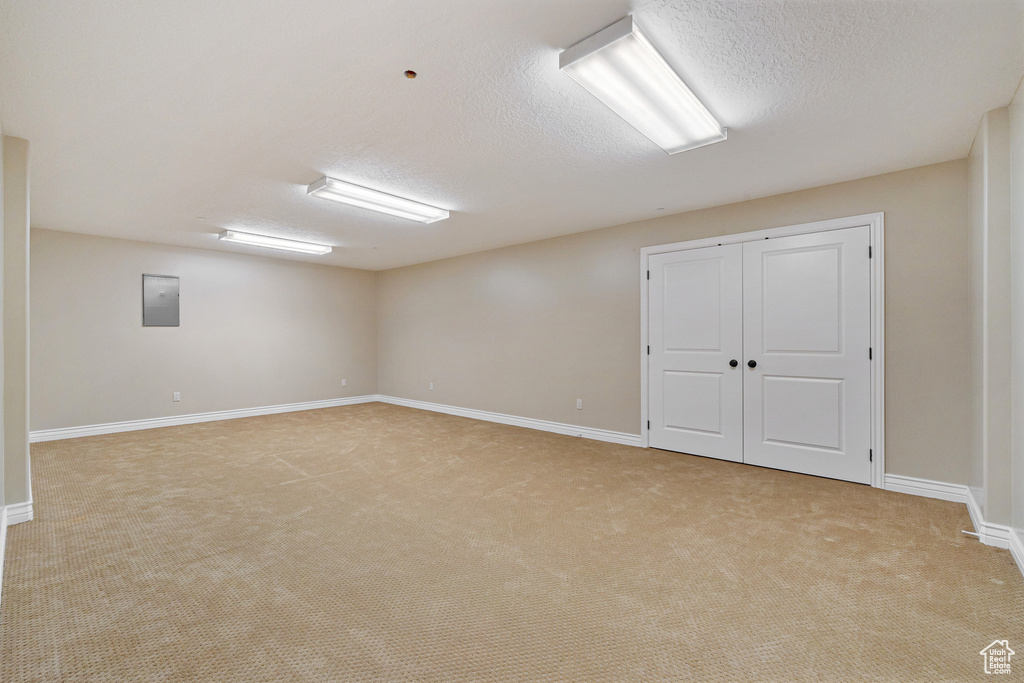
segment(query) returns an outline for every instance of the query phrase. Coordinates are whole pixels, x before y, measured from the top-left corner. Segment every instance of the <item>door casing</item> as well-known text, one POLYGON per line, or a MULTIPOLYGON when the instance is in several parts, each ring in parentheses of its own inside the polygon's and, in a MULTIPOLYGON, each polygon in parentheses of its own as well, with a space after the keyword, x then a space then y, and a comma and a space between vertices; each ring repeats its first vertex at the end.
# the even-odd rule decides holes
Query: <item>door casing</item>
POLYGON ((647 247, 642 247, 640 255, 641 308, 641 447, 650 447, 647 425, 649 418, 649 399, 648 312, 649 298, 648 259, 655 254, 695 249, 726 244, 731 244, 865 226, 869 227, 871 252, 870 267, 871 298, 870 307, 870 336, 872 352, 870 375, 871 451, 871 487, 884 488, 884 264, 884 213, 874 213, 802 224, 647 247))

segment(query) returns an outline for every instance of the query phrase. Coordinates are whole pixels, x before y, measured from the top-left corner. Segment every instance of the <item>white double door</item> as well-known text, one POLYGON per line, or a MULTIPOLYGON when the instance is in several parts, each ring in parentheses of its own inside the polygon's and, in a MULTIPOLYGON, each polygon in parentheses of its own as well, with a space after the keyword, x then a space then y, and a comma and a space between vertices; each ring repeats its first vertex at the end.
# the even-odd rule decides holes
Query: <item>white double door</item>
POLYGON ((649 259, 649 444, 658 448, 863 483, 870 483, 870 294, 869 227, 859 227, 652 255, 649 259))

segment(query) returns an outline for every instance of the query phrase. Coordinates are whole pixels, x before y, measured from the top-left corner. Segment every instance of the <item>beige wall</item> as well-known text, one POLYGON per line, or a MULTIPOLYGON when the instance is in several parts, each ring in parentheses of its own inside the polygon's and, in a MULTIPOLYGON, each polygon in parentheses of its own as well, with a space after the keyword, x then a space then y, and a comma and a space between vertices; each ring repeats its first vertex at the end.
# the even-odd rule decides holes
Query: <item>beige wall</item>
POLYGON ((34 229, 31 241, 32 320, 31 325, 31 429, 38 430, 327 399, 376 393, 375 295, 376 274, 372 272, 34 229), (141 275, 145 273, 180 276, 181 326, 177 328, 141 327, 141 275), (181 402, 171 402, 174 391, 181 392, 181 402))
POLYGON ((637 434, 640 420, 640 247, 880 211, 886 212, 886 463, 888 472, 957 483, 968 483, 968 376, 967 163, 961 160, 881 176, 382 272, 378 281, 378 389, 383 394, 637 434), (584 400, 584 411, 574 409, 578 396, 584 400))
POLYGON ((1011 244, 1011 267, 1012 364, 1012 472, 1013 482, 1012 525, 1019 530, 1024 530, 1024 88, 1019 88, 1009 108, 1011 168, 1010 176, 1011 244))
POLYGON ((30 220, 29 181, 29 142, 23 139, 8 136, 4 138, 3 159, 4 170, 3 291, 3 422, 5 503, 9 505, 31 502, 31 475, 29 461, 28 387, 29 319, 28 245, 30 220))
POLYGON ((1012 475, 1011 464, 1012 432, 1011 412, 1012 387, 1010 370, 1012 366, 1011 349, 1010 174, 1009 120, 1008 109, 1002 108, 985 113, 968 159, 969 257, 971 391, 971 434, 972 486, 986 521, 1001 524, 1010 524, 1012 475))

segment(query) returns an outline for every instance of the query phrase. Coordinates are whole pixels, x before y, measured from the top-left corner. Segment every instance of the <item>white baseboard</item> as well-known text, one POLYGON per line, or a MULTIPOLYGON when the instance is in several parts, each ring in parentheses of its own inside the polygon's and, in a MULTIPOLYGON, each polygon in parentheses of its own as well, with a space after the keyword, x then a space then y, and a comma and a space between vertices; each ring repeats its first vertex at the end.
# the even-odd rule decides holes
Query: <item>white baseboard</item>
POLYGON ((902 476, 902 475, 885 474, 885 489, 893 491, 966 504, 974 529, 982 543, 999 548, 1009 549, 1023 576, 1024 574, 1024 540, 1019 532, 1009 526, 991 523, 985 520, 974 491, 968 486, 902 476))
POLYGON ((965 485, 949 483, 891 474, 885 474, 885 489, 893 491, 966 504, 975 531, 979 536, 982 543, 1005 549, 1010 548, 1011 531, 1010 527, 985 521, 982 510, 971 488, 965 485))
POLYGON ((378 401, 378 397, 373 394, 353 397, 241 409, 147 419, 73 427, 33 431, 29 433, 31 443, 165 427, 290 412, 310 410, 378 401))
POLYGON ((986 522, 983 517, 981 509, 969 487, 967 493, 967 506, 973 523, 981 541, 986 544, 1009 550, 1011 530, 1008 526, 986 522))
POLYGON ((1019 569, 1024 575, 1024 538, 1021 531, 1011 527, 1009 531, 1009 549, 1019 569))
MULTIPOLYGON (((6 546, 7 526, 7 510, 5 506, 0 506, 0 598, 2 598, 2 589, 4 569, 4 562, 6 546)), ((2 609, 2 604, 0 604, 0 609, 2 609)))
POLYGON ((9 526, 33 520, 34 514, 32 501, 22 503, 7 505, 5 509, 6 515, 6 524, 9 526))
POLYGON ((884 488, 887 490, 960 503, 967 503, 967 486, 891 474, 886 474, 884 480, 884 488))
POLYGON ((33 518, 32 501, 4 506, 0 506, 0 596, 2 596, 2 587, 4 571, 4 562, 6 551, 7 529, 10 526, 19 523, 29 521, 33 518))
POLYGON ((472 409, 381 395, 365 395, 354 397, 299 403, 156 418, 83 426, 34 431, 30 432, 30 439, 32 443, 181 425, 306 410, 310 410, 378 401, 386 403, 475 419, 631 446, 640 446, 640 435, 631 434, 472 409))
POLYGON ((497 413, 382 395, 375 397, 381 402, 486 421, 602 441, 638 447, 642 444, 640 435, 612 431, 497 413))

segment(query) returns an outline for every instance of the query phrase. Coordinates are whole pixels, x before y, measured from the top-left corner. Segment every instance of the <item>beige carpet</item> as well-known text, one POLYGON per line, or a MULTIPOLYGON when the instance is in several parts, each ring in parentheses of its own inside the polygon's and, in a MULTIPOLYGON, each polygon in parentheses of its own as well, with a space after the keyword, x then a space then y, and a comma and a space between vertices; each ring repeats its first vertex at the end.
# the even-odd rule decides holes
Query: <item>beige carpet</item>
POLYGON ((612 445, 380 404, 363 405, 38 444, 32 447, 37 520, 10 528, 0 623, 0 681, 20 681, 678 680, 734 681, 867 680, 931 681, 983 679, 981 649, 999 637, 1022 653, 1014 675, 1024 675, 1024 583, 1009 554, 960 534, 971 526, 965 506, 843 483, 670 453, 612 445))

